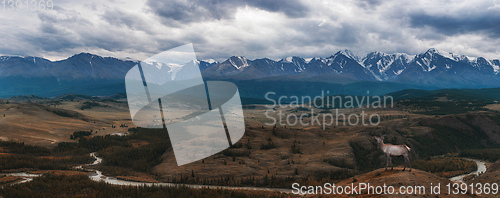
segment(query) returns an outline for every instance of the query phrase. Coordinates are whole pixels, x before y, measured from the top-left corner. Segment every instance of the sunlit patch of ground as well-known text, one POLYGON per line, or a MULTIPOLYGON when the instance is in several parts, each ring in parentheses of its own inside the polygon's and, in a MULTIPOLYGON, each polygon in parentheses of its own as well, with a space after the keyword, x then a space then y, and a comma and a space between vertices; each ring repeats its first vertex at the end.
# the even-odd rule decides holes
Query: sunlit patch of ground
POLYGON ((55 107, 44 104, 34 104, 18 102, 12 102, 9 104, 0 104, 0 139, 6 141, 13 141, 24 142, 28 144, 46 146, 53 146, 60 142, 71 142, 70 135, 76 131, 93 131, 95 135, 103 135, 117 133, 126 133, 129 127, 135 127, 130 120, 130 116, 126 104, 122 103, 107 103, 108 107, 99 107, 82 110, 79 108, 83 102, 75 102, 67 101, 55 107), (58 115, 58 109, 69 115, 58 115), (128 127, 120 127, 121 124, 128 127))
POLYGON ((13 183, 19 181, 24 180, 20 177, 12 176, 0 176, 0 185, 4 185, 13 183))

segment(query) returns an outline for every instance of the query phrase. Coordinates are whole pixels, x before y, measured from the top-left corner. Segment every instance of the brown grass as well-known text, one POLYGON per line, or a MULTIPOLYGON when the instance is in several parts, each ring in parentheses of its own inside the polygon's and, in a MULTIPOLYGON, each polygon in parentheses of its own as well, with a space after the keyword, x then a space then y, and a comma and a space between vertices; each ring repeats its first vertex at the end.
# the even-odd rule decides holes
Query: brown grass
POLYGON ((22 178, 21 177, 9 176, 0 176, 0 185, 3 185, 12 183, 22 180, 22 178))
POLYGON ((118 127, 122 124, 132 127, 134 127, 130 120, 130 116, 126 104, 116 103, 108 103, 112 108, 96 108, 81 110, 78 107, 81 102, 74 102, 66 101, 56 107, 58 109, 80 115, 78 118, 74 117, 66 117, 58 115, 52 112, 55 108, 46 106, 42 101, 41 104, 28 104, 20 103, 0 104, 0 131, 0 139, 7 141, 12 141, 25 142, 26 144, 46 146, 53 146, 59 142, 71 142, 70 135, 75 131, 97 131, 97 135, 103 135, 121 132, 127 132, 128 127, 118 127), (111 125, 118 126, 112 129, 111 125), (3 117, 4 113, 7 117, 3 117))

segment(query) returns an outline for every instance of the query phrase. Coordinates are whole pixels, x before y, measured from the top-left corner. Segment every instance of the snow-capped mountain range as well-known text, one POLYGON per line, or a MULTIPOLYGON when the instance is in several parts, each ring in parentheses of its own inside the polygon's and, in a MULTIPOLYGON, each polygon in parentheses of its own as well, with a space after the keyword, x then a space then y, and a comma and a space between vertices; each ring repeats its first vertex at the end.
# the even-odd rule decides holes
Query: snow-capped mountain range
MULTIPOLYGON (((385 82, 439 88, 471 88, 500 87, 500 63, 498 59, 490 60, 480 57, 471 57, 447 53, 441 53, 437 50, 432 48, 422 53, 415 55, 409 55, 402 53, 387 54, 382 52, 372 52, 363 57, 358 57, 348 50, 339 51, 328 57, 322 58, 303 58, 295 56, 274 60, 267 58, 250 60, 242 56, 233 56, 222 62, 218 62, 212 59, 197 61, 205 79, 221 79, 237 81, 248 80, 278 80, 282 78, 297 80, 306 79, 310 82, 319 79, 323 82, 334 84, 347 79, 351 82, 359 81, 385 82)), ((107 85, 112 84, 120 88, 118 93, 122 93, 125 73, 140 61, 125 60, 108 57, 103 57, 87 53, 82 53, 60 61, 51 61, 43 58, 24 56, 0 56, 0 96, 10 95, 29 94, 32 90, 39 91, 45 89, 50 89, 57 92, 63 88, 73 92, 75 88, 87 90, 81 87, 87 86, 91 89, 96 89, 96 85, 108 87, 101 93, 105 94, 112 88, 107 85)))
POLYGON ((442 87, 500 87, 500 63, 498 59, 490 60, 480 57, 475 58, 461 55, 442 53, 432 48, 418 55, 410 55, 402 53, 387 54, 382 52, 372 52, 363 57, 358 57, 348 50, 342 50, 327 58, 314 58, 307 60, 300 57, 287 57, 277 61, 265 58, 253 60, 249 60, 244 57, 234 56, 221 63, 214 62, 210 64, 206 63, 199 63, 206 68, 203 72, 205 76, 216 77, 236 77, 240 79, 252 79, 269 77, 294 75, 298 78, 329 75, 333 78, 338 75, 356 80, 369 81, 383 81, 427 85, 442 87))

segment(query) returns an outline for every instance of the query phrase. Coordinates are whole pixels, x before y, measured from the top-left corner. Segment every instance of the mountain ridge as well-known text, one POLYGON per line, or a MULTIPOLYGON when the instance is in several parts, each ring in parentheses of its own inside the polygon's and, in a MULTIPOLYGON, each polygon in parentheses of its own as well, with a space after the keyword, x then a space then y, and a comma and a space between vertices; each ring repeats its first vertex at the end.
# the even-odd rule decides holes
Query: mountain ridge
MULTIPOLYGON (((468 56, 455 54, 451 53, 447 55, 440 52, 434 48, 431 48, 425 52, 415 55, 409 55, 405 53, 394 53, 390 54, 378 51, 370 52, 363 57, 359 57, 347 49, 341 50, 326 58, 320 58, 316 57, 309 60, 296 56, 291 56, 283 58, 279 60, 274 60, 267 58, 262 58, 251 60, 243 56, 233 56, 224 61, 219 62, 212 59, 204 60, 198 60, 198 64, 205 75, 212 77, 219 77, 236 75, 252 79, 273 76, 293 75, 303 73, 308 74, 304 76, 322 75, 329 73, 343 75, 365 75, 363 76, 355 76, 354 79, 363 80, 392 81, 409 69, 414 69, 420 67, 421 72, 432 72, 435 68, 444 70, 433 62, 445 61, 446 69, 452 69, 452 66, 464 67, 481 71, 486 74, 498 75, 500 72, 500 59, 494 59, 489 60, 482 57, 472 58, 468 56)), ((20 75, 23 76, 28 76, 36 74, 43 75, 48 73, 38 72, 32 73, 24 71, 8 73, 6 66, 9 61, 18 60, 18 62, 14 63, 16 67, 34 65, 43 70, 60 69, 67 69, 73 67, 81 67, 73 69, 87 70, 86 73, 91 72, 96 77, 89 68, 93 69, 96 65, 98 70, 100 65, 113 66, 115 65, 108 63, 114 61, 125 67, 115 67, 120 75, 125 72, 140 61, 127 60, 110 57, 105 57, 89 53, 82 52, 62 60, 54 61, 39 57, 29 56, 0 56, 0 77, 20 75), (58 68, 58 66, 65 63, 69 63, 68 68, 58 68)))
MULTIPOLYGON (((296 56, 285 57, 279 60, 264 58, 250 60, 243 56, 233 56, 222 62, 218 62, 212 59, 206 60, 196 60, 205 80, 228 80, 236 83, 244 81, 246 88, 250 88, 254 94, 258 92, 257 88, 271 90, 270 86, 264 86, 263 80, 273 81, 272 89, 277 90, 281 86, 290 86, 285 84, 294 81, 306 83, 314 82, 340 85, 356 82, 367 82, 363 84, 376 84, 379 90, 396 91, 395 87, 408 88, 440 89, 445 88, 485 88, 500 87, 500 61, 496 59, 490 60, 480 57, 475 58, 463 55, 449 54, 444 54, 433 48, 414 56, 403 53, 388 54, 383 52, 372 52, 363 57, 358 56, 348 50, 341 50, 326 58, 315 58, 307 59, 296 56), (281 84, 274 79, 288 79, 281 84), (263 87, 252 87, 256 83, 263 87)), ((0 96, 4 97, 9 96, 38 94, 42 96, 51 96, 56 94, 75 93, 95 95, 106 95, 124 92, 124 78, 129 69, 136 65, 139 61, 109 57, 104 57, 88 53, 80 53, 63 60, 53 61, 44 58, 29 56, 0 56, 0 96)), ((299 90, 300 94, 313 91, 299 90)), ((336 88, 343 91, 352 92, 341 88, 336 88)), ((366 92, 367 88, 357 92, 366 92)), ((364 87, 354 86, 360 89, 364 87)))
POLYGON ((231 76, 243 79, 254 79, 267 77, 293 75, 298 78, 315 76, 329 74, 347 76, 355 80, 374 81, 403 82, 420 85, 433 85, 444 88, 480 88, 500 86, 500 61, 496 59, 489 60, 482 57, 473 58, 464 55, 448 54, 441 53, 437 49, 431 48, 424 52, 416 55, 410 55, 403 53, 397 53, 387 54, 379 51, 371 52, 363 57, 358 57, 348 50, 342 50, 329 57, 323 58, 313 58, 308 61, 304 58, 293 56, 283 58, 278 61, 265 58, 252 60, 239 56, 237 58, 245 61, 244 65, 239 62, 230 61, 236 57, 236 55, 221 63, 215 63, 203 70, 203 75, 213 78, 227 77, 231 76), (266 59, 267 64, 262 64, 263 59, 266 59))

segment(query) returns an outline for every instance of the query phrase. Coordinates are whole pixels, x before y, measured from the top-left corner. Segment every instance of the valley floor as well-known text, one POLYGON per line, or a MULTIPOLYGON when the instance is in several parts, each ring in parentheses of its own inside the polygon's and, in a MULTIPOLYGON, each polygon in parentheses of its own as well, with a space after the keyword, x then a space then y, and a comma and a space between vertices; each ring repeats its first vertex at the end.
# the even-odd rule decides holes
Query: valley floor
MULTIPOLYGON (((369 125, 347 126, 348 120, 340 119, 336 125, 325 126, 317 125, 310 126, 269 124, 272 120, 265 114, 270 109, 263 105, 247 105, 244 109, 246 131, 244 137, 230 148, 206 159, 178 167, 169 142, 168 132, 136 128, 131 121, 126 104, 119 101, 94 101, 86 99, 55 101, 9 101, 0 103, 0 137, 3 143, 0 147, 1 172, 62 170, 62 175, 68 175, 77 164, 89 163, 88 153, 95 152, 105 160, 95 167, 106 175, 128 180, 228 186, 248 186, 272 188, 291 188, 293 183, 304 185, 314 185, 326 183, 392 182, 396 185, 427 183, 432 180, 445 182, 448 178, 475 170, 475 164, 460 157, 487 159, 493 162, 499 159, 496 151, 500 142, 500 117, 494 104, 475 109, 474 104, 469 104, 470 108, 449 109, 454 100, 440 101, 424 107, 410 101, 399 102, 392 108, 366 109, 340 109, 339 112, 347 115, 378 114, 381 123, 375 126, 369 125), (385 158, 379 150, 373 137, 386 134, 386 143, 405 144, 412 148, 410 154, 415 171, 411 173, 396 171, 382 172, 378 169, 385 166, 385 158), (457 113, 434 114, 436 111, 452 111, 457 113), (94 104, 89 108, 82 108, 90 102, 94 104), (20 145, 12 142, 25 142, 20 145)), ((310 114, 303 117, 302 123, 314 123, 314 115, 322 115, 337 112, 333 109, 291 108, 279 108, 268 115, 277 116, 276 112, 282 112, 286 115, 295 115, 310 114)), ((76 179, 72 176, 57 177, 45 172, 48 177, 41 177, 39 181, 76 179)), ((494 180, 491 175, 497 174, 489 171, 470 182, 478 180, 485 182, 494 180)), ((6 176, 0 179, 3 184, 15 182, 20 178, 6 176)), ((395 171, 401 169, 403 160, 394 156, 395 171)), ((80 177, 83 183, 89 183, 80 177)))

